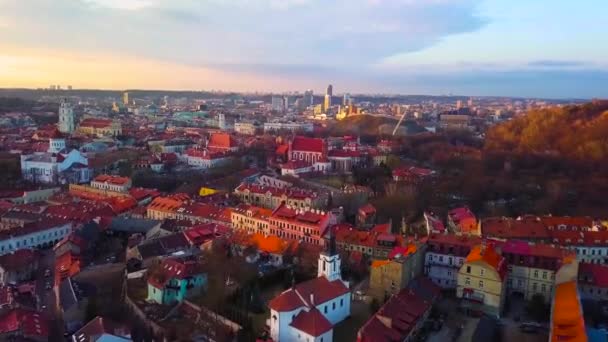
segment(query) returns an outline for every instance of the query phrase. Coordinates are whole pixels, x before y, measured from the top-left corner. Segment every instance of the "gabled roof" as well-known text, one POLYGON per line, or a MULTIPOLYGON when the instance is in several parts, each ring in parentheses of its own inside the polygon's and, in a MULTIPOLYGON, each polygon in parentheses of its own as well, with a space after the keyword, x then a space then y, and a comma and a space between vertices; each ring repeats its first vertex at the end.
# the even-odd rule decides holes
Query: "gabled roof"
POLYGON ((296 329, 314 337, 317 337, 333 329, 332 324, 315 308, 308 310, 303 310, 298 313, 289 325, 296 329))
POLYGON ((504 278, 506 271, 506 261, 504 257, 497 253, 493 244, 489 243, 487 244, 478 245, 472 248, 469 254, 466 259, 466 263, 477 262, 483 262, 491 267, 499 274, 501 278, 504 278))
POLYGON ((587 263, 580 263, 578 271, 578 280, 581 285, 587 285, 604 288, 608 288, 608 266, 599 264, 587 263))
POLYGON ((102 334, 112 335, 113 339, 112 341, 131 341, 129 329, 125 326, 103 317, 97 316, 86 324, 80 329, 73 334, 76 342, 93 342, 98 341, 102 334))
POLYGON ((195 261, 178 259, 179 258, 168 258, 162 261, 161 267, 148 277, 148 283, 157 288, 163 288, 170 279, 184 279, 195 276, 200 273, 195 261))
POLYGON ((308 307, 313 307, 339 297, 350 292, 341 279, 335 280, 330 282, 327 278, 322 276, 305 282, 300 283, 280 294, 269 302, 269 307, 274 310, 279 311, 290 311, 296 308, 305 306, 308 307))
POLYGON ((324 153, 324 145, 325 143, 323 139, 317 138, 311 138, 300 136, 296 136, 293 140, 291 146, 292 151, 298 151, 311 152, 324 153))

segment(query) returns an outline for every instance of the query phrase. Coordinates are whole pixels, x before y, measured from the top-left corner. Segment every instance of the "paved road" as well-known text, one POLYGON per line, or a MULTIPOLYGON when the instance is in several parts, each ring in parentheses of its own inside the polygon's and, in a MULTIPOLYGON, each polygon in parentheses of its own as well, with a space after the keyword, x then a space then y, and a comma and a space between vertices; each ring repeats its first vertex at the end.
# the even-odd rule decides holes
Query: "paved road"
POLYGON ((49 319, 49 331, 50 333, 49 340, 60 341, 63 339, 63 323, 57 306, 58 302, 56 298, 56 293, 57 287, 54 282, 55 278, 55 271, 54 267, 55 263, 55 256, 52 249, 42 250, 42 256, 39 261, 39 271, 36 280, 36 292, 38 295, 38 309, 49 319), (54 288, 50 289, 46 289, 47 282, 54 288), (45 272, 47 269, 51 272, 49 276, 45 276, 45 272))

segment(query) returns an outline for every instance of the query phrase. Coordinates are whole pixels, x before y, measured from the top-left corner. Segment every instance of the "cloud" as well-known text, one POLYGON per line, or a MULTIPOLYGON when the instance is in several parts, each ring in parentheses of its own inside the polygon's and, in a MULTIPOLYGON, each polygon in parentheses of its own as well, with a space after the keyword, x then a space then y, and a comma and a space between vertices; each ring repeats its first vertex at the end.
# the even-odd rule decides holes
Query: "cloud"
POLYGON ((391 1, 349 0, 101 0, 36 0, 20 1, 0 0, 2 13, 20 23, 0 32, 0 41, 31 46, 41 46, 76 51, 109 51, 194 65, 209 64, 265 64, 343 66, 355 67, 366 66, 389 55, 422 49, 449 35, 477 30, 486 23, 474 13, 479 0, 395 0, 391 1))
POLYGON ((577 67, 575 68, 584 67, 588 67, 591 65, 588 63, 583 61, 569 60, 538 60, 536 61, 532 61, 527 64, 531 67, 550 68, 568 68, 577 67))

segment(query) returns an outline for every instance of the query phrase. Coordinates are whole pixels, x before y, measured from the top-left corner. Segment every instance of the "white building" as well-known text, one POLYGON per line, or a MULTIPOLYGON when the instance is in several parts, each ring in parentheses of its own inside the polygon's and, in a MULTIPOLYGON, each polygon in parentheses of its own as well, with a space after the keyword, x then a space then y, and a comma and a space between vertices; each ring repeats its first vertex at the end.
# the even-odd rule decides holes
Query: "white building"
POLYGON ((334 237, 327 244, 328 250, 321 253, 318 262, 318 278, 298 284, 282 293, 270 301, 269 306, 271 310, 269 322, 271 338, 275 341, 294 341, 331 342, 333 338, 333 326, 350 316, 351 293, 349 289, 349 284, 341 279, 340 270, 340 257, 336 251, 334 237))
POLYGON ((62 101, 60 105, 59 112, 59 117, 58 128, 60 132, 69 134, 73 133, 75 129, 75 125, 74 114, 72 106, 66 101, 62 101))
POLYGON ((448 234, 430 234, 428 241, 428 245, 425 257, 424 274, 436 284, 443 288, 457 288, 457 276, 460 268, 463 264, 472 247, 481 242, 480 238, 471 236, 448 234))
POLYGON ((22 179, 37 183, 57 183, 63 180, 69 183, 84 183, 89 182, 92 172, 88 167, 88 159, 77 150, 69 150, 63 149, 55 152, 59 146, 65 146, 63 139, 50 139, 49 152, 45 153, 21 154, 21 161, 22 179))
POLYGON ((268 122, 264 124, 264 132, 270 132, 284 130, 295 132, 313 132, 315 126, 311 123, 305 122, 268 122))
POLYGON ((242 122, 238 122, 234 124, 234 129, 237 133, 245 135, 255 135, 256 129, 255 125, 252 124, 254 123, 242 122))
POLYGON ((212 153, 205 149, 189 149, 185 154, 188 165, 207 169, 208 168, 213 168, 221 166, 231 161, 233 157, 229 154, 225 153, 212 153))
POLYGON ((1 230, 0 233, 0 255, 2 255, 22 249, 40 248, 52 246, 67 236, 72 232, 72 223, 63 221, 49 219, 42 221, 38 221, 23 225, 1 230))

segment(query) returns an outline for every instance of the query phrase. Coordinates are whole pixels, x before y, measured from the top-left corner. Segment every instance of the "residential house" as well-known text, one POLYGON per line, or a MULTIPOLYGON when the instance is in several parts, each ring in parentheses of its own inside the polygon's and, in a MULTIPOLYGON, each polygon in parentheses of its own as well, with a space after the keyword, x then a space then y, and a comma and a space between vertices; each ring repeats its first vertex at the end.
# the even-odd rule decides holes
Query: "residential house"
POLYGON ((351 252, 353 251, 361 253, 369 258, 386 259, 394 248, 404 245, 403 237, 398 234, 393 234, 389 232, 390 228, 390 224, 383 224, 374 226, 371 230, 358 230, 347 224, 340 224, 332 228, 336 237, 337 246, 340 251, 351 252))
POLYGON ((409 286, 401 290, 396 294, 392 295, 380 308, 359 330, 357 334, 357 342, 386 342, 401 341, 405 342, 416 341, 424 324, 428 318, 434 303, 440 298, 440 288, 432 282, 424 277, 420 277, 413 280, 409 286))
POLYGON ((11 253, 0 256, 0 284, 4 286, 10 284, 17 284, 24 281, 28 281, 33 279, 38 269, 38 263, 39 255, 34 250, 28 249, 22 249, 11 253))
POLYGON ((235 158, 234 154, 228 151, 213 151, 205 149, 190 148, 184 152, 188 165, 207 169, 219 167, 227 164, 235 158))
POLYGON ((372 261, 370 271, 369 294, 379 302, 383 302, 391 296, 400 292, 403 288, 407 287, 411 280, 421 275, 423 268, 424 248, 420 248, 413 244, 403 247, 396 247, 387 260, 376 260, 372 261))
POLYGON ((493 243, 487 243, 483 243, 472 248, 460 269, 458 275, 456 294, 461 300, 461 306, 470 311, 477 312, 483 312, 489 315, 500 317, 501 315, 506 296, 507 263, 505 258, 498 253, 493 243))
POLYGON ((232 227, 236 230, 242 230, 251 233, 270 234, 270 218, 273 212, 272 210, 245 204, 241 204, 231 210, 231 219, 232 227))
POLYGON ((278 295, 269 302, 270 316, 266 323, 270 326, 270 336, 275 341, 298 341, 331 342, 333 338, 333 329, 334 325, 346 319, 350 314, 351 294, 348 283, 342 280, 340 272, 341 261, 335 247, 335 240, 330 236, 330 241, 324 244, 328 247, 319 255, 318 266, 318 277, 296 285, 278 295))
POLYGON ((176 258, 168 258, 163 260, 159 268, 150 270, 148 277, 148 294, 147 301, 154 302, 161 304, 170 305, 183 300, 200 294, 207 281, 206 274, 203 273, 196 261, 176 258))
POLYGON ((328 195, 325 193, 294 187, 282 188, 267 186, 262 186, 255 184, 241 183, 234 191, 234 195, 238 197, 242 202, 256 206, 272 209, 279 207, 283 202, 291 206, 303 209, 307 208, 320 209, 324 209, 328 203, 328 195))
POLYGON ((479 227, 477 219, 468 207, 461 207, 453 209, 448 212, 447 221, 447 225, 449 230, 453 232, 459 232, 464 234, 481 235, 480 227, 479 227))
POLYGON ((86 324, 72 335, 71 342, 125 342, 132 341, 131 337, 130 328, 103 317, 97 316, 86 324))
POLYGON ((455 289, 457 286, 458 275, 460 268, 473 247, 481 242, 481 238, 474 236, 447 234, 442 234, 432 233, 428 238, 425 260, 424 273, 428 278, 436 284, 445 289, 455 289))
POLYGON ((555 274, 562 265, 564 258, 574 253, 558 246, 515 240, 508 240, 501 246, 502 252, 502 256, 507 260, 508 264, 507 290, 508 294, 517 293, 522 294, 524 299, 529 300, 536 295, 541 295, 548 304, 552 298, 555 282, 555 274))
POLYGON ((104 190, 108 190, 118 192, 126 193, 130 189, 132 184, 131 179, 127 177, 123 177, 108 175, 103 174, 96 177, 91 181, 90 186, 97 189, 104 190))
POLYGON ((578 271, 578 284, 580 297, 582 300, 603 301, 608 300, 608 266, 588 263, 580 263, 578 271))
POLYGON ((278 236, 282 238, 296 240, 317 245, 323 245, 324 242, 323 237, 327 231, 331 224, 335 224, 334 215, 330 212, 326 212, 319 210, 311 210, 296 208, 286 204, 281 204, 272 214, 270 218, 270 234, 278 236))
POLYGON ((362 228, 371 228, 376 222, 376 217, 377 211, 375 207, 369 203, 367 203, 359 208, 357 212, 356 223, 357 221, 357 227, 362 228))
POLYGON ((163 197, 157 197, 148 205, 147 210, 147 217, 151 219, 160 220, 167 218, 172 218, 176 216, 177 209, 178 209, 183 205, 190 201, 190 197, 186 194, 172 194, 174 195, 163 197))
POLYGON ((231 245, 232 249, 236 255, 246 256, 248 262, 260 262, 271 265, 275 267, 280 267, 290 262, 295 255, 299 245, 297 241, 291 240, 285 240, 273 235, 266 235, 259 233, 250 234, 243 231, 239 231, 234 233, 230 238, 231 245), (247 254, 248 249, 252 249, 251 253, 247 254))

